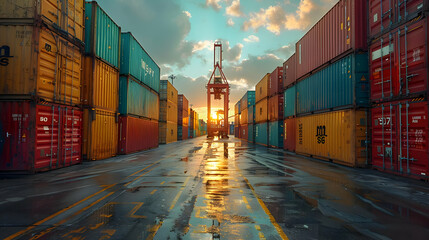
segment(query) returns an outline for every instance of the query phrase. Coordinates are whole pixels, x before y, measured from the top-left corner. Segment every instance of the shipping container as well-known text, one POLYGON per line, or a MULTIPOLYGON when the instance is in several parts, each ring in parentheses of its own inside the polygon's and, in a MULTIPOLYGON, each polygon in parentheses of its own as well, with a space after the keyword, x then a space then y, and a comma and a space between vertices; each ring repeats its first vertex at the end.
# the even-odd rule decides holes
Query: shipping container
POLYGON ((116 113, 99 109, 92 108, 90 109, 84 109, 83 120, 83 158, 86 160, 99 160, 109 158, 115 156, 118 152, 118 117, 116 113))
POLYGON ((181 95, 178 95, 178 124, 182 126, 188 126, 189 122, 189 114, 188 112, 189 102, 186 97, 182 94, 179 94, 181 95))
POLYGON ((284 110, 284 95, 285 94, 282 93, 269 97, 268 102, 268 120, 273 122, 274 121, 278 121, 283 120, 284 110))
POLYGON ((257 123, 255 127, 255 143, 260 145, 267 146, 268 146, 268 122, 265 122, 261 123, 257 123))
POLYGON ((251 143, 255 143, 255 125, 253 124, 249 124, 247 125, 248 131, 248 141, 251 143))
POLYGON ((120 76, 119 101, 119 112, 124 115, 131 115, 153 119, 158 120, 159 116, 159 97, 157 93, 151 90, 144 85, 140 83, 130 76, 120 76))
POLYGON ((1 101, 0 106, 2 114, 0 114, 0 171, 17 172, 26 172, 31 173, 55 169, 81 163, 82 159, 81 144, 82 146, 82 111, 77 108, 61 105, 47 105, 37 104, 31 101, 1 101))
POLYGON ((234 126, 234 136, 237 138, 239 138, 240 127, 238 126, 234 126))
POLYGON ((354 167, 363 167, 367 165, 367 144, 368 140, 367 131, 367 112, 364 110, 341 110, 332 112, 325 113, 296 118, 296 152, 301 154, 308 155, 315 158, 332 161, 339 164, 354 167))
POLYGON ((176 88, 167 80, 161 80, 160 83, 160 100, 167 100, 172 102, 176 104, 177 106, 178 100, 178 92, 176 88))
POLYGON ((160 68, 156 63, 144 49, 131 33, 121 33, 121 53, 120 70, 120 74, 125 75, 132 75, 134 78, 148 86, 156 92, 159 92, 160 74, 160 68))
POLYGON ((254 105, 252 105, 252 106, 248 108, 248 117, 247 121, 248 119, 247 123, 250 124, 254 124, 255 122, 255 110, 256 106, 254 105))
POLYGON ((189 138, 188 136, 189 136, 188 132, 188 128, 190 127, 186 126, 182 126, 182 140, 185 140, 189 138))
POLYGON ((240 107, 241 111, 240 112, 249 107, 255 104, 255 91, 247 91, 240 101, 240 107))
POLYGON ((234 123, 230 123, 229 128, 229 135, 234 135, 235 134, 234 131, 235 128, 234 123))
POLYGON ((151 120, 142 118, 138 118, 129 116, 119 116, 119 131, 118 135, 119 139, 119 145, 118 149, 120 154, 127 154, 140 151, 158 147, 159 136, 158 121, 156 120, 151 120))
POLYGON ((294 118, 290 118, 285 120, 284 121, 284 125, 283 144, 283 149, 287 151, 294 152, 295 152, 296 144, 296 119, 294 118))
POLYGON ((84 33, 84 0, 64 0, 60 1, 44 0, 35 1, 29 0, 14 0, 12 1, 2 1, 0 9, 0 22, 13 25, 32 25, 42 21, 46 24, 55 29, 60 33, 69 36, 74 39, 75 38, 82 42, 85 40, 83 39, 84 33))
POLYGON ((185 126, 178 125, 177 128, 178 129, 177 132, 177 140, 184 140, 188 139, 188 128, 189 127, 185 126))
POLYGON ((241 101, 238 101, 235 105, 235 114, 237 115, 241 113, 241 108, 240 104, 241 106, 241 101))
POLYGON ((296 78, 299 79, 338 57, 343 56, 355 51, 367 51, 367 0, 341 0, 312 27, 296 44, 296 78))
POLYGON ((160 102, 159 117, 159 121, 162 122, 167 122, 176 123, 177 126, 177 118, 178 120, 177 111, 177 105, 170 101, 167 101, 163 100, 161 101, 160 102))
POLYGON ((296 83, 296 59, 296 54, 294 53, 290 58, 283 63, 283 89, 285 89, 292 85, 296 83))
POLYGON ((297 83, 297 114, 301 114, 333 109, 349 107, 369 107, 369 92, 368 69, 368 61, 366 52, 361 54, 352 54, 345 57, 297 83))
POLYGON ((372 113, 372 163, 373 167, 380 170, 394 173, 416 178, 427 179, 429 175, 429 146, 428 139, 429 141, 428 102, 424 101, 416 102, 408 100, 406 101, 400 101, 384 103, 374 107, 371 111, 372 113))
POLYGON ((269 122, 269 133, 268 131, 269 136, 269 140, 268 144, 270 147, 277 148, 283 148, 283 137, 284 139, 283 133, 284 131, 283 120, 279 121, 269 122))
POLYGON ((268 90, 269 85, 270 75, 268 72, 257 84, 255 88, 255 102, 258 102, 263 99, 267 97, 268 97, 268 93, 269 89, 268 90))
POLYGON ((393 28, 414 18, 418 16, 418 12, 419 13, 426 10, 427 12, 429 6, 428 2, 424 0, 410 0, 406 1, 402 0, 370 0, 369 3, 369 37, 375 37, 379 35, 383 32, 389 31, 393 28))
POLYGON ((292 117, 296 115, 296 85, 293 86, 285 90, 284 95, 284 118, 287 118, 292 117))
POLYGON ((268 100, 269 99, 265 98, 260 101, 256 103, 255 108, 255 122, 258 123, 262 122, 266 122, 269 120, 268 117, 268 100))
POLYGON ((283 92, 283 67, 278 67, 270 74, 269 85, 268 96, 273 96, 283 92))
POLYGON ((162 144, 166 144, 170 143, 178 141, 177 140, 177 123, 167 122, 160 122, 159 125, 159 143, 162 144))
POLYGON ((241 131, 240 138, 247 141, 248 139, 248 126, 246 123, 245 125, 241 125, 241 131))
POLYGON ((407 98, 418 95, 426 95, 428 90, 428 47, 427 42, 428 36, 428 19, 425 18, 419 21, 413 21, 394 30, 373 41, 370 47, 371 99, 374 102, 388 101, 399 98, 407 98))
POLYGON ((85 53, 102 59, 109 64, 119 70, 120 60, 120 51, 121 29, 95 1, 85 3, 85 53))
POLYGON ((243 112, 240 115, 240 126, 247 125, 249 117, 249 109, 247 108, 241 111, 243 112))
POLYGON ((82 89, 82 104, 88 106, 100 109, 116 112, 118 111, 119 103, 119 71, 109 65, 98 59, 90 56, 84 56, 84 65, 81 91, 82 89))
POLYGON ((71 105, 76 105, 80 104, 81 69, 82 56, 78 47, 51 31, 44 27, 24 26, 0 25, 0 51, 1 57, 0 80, 0 98, 5 99, 39 99, 50 102, 71 105))

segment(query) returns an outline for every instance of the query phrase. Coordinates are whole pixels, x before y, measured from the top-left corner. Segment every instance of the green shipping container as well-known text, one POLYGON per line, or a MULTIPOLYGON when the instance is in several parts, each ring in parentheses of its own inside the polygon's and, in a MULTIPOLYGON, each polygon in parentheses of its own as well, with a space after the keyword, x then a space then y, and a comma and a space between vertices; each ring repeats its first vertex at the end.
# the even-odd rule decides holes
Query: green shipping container
POLYGON ((159 92, 160 76, 160 68, 156 63, 144 49, 131 33, 121 33, 121 51, 120 74, 123 75, 130 75, 141 82, 153 89, 154 91, 159 92))
POLYGON ((102 59, 109 64, 118 69, 120 64, 120 53, 121 29, 100 7, 95 1, 85 3, 85 53, 97 56, 97 57, 102 59))
POLYGON ((285 90, 284 95, 284 117, 286 118, 297 115, 296 114, 296 85, 293 86, 285 90))

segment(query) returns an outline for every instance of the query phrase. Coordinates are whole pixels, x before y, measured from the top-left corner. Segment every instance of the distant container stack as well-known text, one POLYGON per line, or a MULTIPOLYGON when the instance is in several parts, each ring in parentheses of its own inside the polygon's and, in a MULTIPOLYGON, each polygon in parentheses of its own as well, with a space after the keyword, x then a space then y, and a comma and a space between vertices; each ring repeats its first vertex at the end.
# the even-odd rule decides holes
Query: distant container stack
POLYGON ((78 0, 71 4, 65 4, 43 0, 41 1, 22 1, 2 2, 0 8, 0 108, 2 112, 0 123, 6 136, 2 142, 3 146, 0 150, 0 171, 27 172, 36 172, 60 168, 82 162, 82 119, 83 115, 81 107, 81 79, 84 27, 84 0, 78 0))
POLYGON ((295 152, 296 144, 296 110, 296 85, 295 64, 296 56, 294 53, 289 59, 284 62, 283 67, 283 78, 284 100, 284 106, 283 114, 284 121, 283 125, 284 129, 283 138, 283 149, 287 151, 295 152))
POLYGON ((240 101, 240 108, 241 112, 240 117, 240 138, 250 142, 254 142, 255 141, 254 130, 255 125, 254 124, 254 119, 255 97, 255 91, 247 91, 240 101))
POLYGON ((171 83, 167 80, 161 80, 160 87, 160 106, 159 129, 159 143, 164 144, 175 142, 178 138, 177 133, 178 127, 178 92, 171 83))
POLYGON ((402 2, 393 0, 390 6, 387 1, 375 0, 369 0, 369 21, 370 31, 369 42, 370 74, 371 92, 370 97, 372 104, 371 116, 372 132, 372 166, 378 170, 419 179, 429 179, 429 151, 428 92, 428 76, 429 72, 428 65, 428 38, 429 34, 427 13, 429 2, 421 0, 407 1, 402 2))
POLYGON ((207 124, 203 119, 199 119, 199 136, 202 136, 207 135, 207 124))
POLYGON ((234 109, 235 109, 234 115, 235 119, 234 134, 234 135, 236 138, 240 138, 241 137, 240 130, 241 132, 240 126, 240 122, 241 106, 240 108, 241 101, 238 101, 235 105, 234 109))
POLYGON ((121 52, 119 90, 119 111, 120 115, 119 120, 119 145, 118 149, 120 154, 126 154, 157 147, 159 143, 159 126, 158 122, 159 116, 159 95, 160 69, 158 66, 131 33, 121 33, 121 52))
POLYGON ((189 105, 189 102, 186 97, 182 94, 178 95, 178 131, 177 129, 178 140, 184 140, 188 139, 188 135, 189 115, 188 109, 189 105))
POLYGON ((268 100, 270 76, 271 74, 268 73, 259 81, 255 88, 255 143, 265 146, 268 146, 269 142, 269 119, 268 104, 268 100))
POLYGON ((269 137, 268 146, 275 148, 283 148, 283 131, 284 127, 283 116, 284 107, 283 80, 283 67, 277 67, 270 75, 269 83, 268 96, 268 117, 269 121, 268 132, 268 139, 269 137))

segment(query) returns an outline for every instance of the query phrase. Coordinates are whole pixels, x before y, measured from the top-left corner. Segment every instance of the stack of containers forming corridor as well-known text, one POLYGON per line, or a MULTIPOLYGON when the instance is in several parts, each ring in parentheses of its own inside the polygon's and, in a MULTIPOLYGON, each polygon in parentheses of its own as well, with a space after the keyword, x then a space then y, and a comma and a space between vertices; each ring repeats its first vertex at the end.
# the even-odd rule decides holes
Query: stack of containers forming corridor
POLYGON ((270 75, 268 72, 258 83, 255 88, 255 143, 265 146, 268 146, 269 129, 268 104, 268 93, 269 87, 270 75))
POLYGON ((283 67, 278 67, 270 74, 268 94, 269 95, 268 102, 268 116, 269 120, 268 133, 268 146, 275 148, 283 148, 283 114, 284 108, 283 79, 283 67))
POLYGON ((188 139, 188 135, 189 115, 189 102, 187 98, 182 94, 178 94, 178 121, 177 128, 178 126, 177 135, 177 140, 184 140, 188 139))
POLYGON ((295 67, 296 59, 294 53, 290 58, 283 63, 283 78, 284 100, 284 124, 283 145, 283 149, 287 151, 295 152, 296 144, 296 126, 295 122, 296 112, 296 82, 295 67))
POLYGON ((247 141, 254 143, 255 139, 254 111, 255 107, 255 91, 247 91, 243 97, 241 99, 239 104, 241 109, 240 120, 241 136, 239 137, 247 141))
POLYGON ((177 135, 178 125, 178 92, 171 83, 167 80, 161 80, 160 87, 160 98, 159 133, 159 143, 166 144, 177 141, 178 137, 177 135))

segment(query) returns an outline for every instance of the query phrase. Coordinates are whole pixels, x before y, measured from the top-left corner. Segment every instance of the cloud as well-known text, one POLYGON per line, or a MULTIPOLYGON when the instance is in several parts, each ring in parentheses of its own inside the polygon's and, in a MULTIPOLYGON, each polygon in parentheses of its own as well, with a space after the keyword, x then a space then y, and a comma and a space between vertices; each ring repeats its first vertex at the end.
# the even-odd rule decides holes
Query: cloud
POLYGON ((238 62, 241 58, 242 51, 243 45, 240 43, 237 44, 232 47, 230 47, 230 45, 229 41, 223 40, 219 40, 222 42, 223 46, 223 56, 224 60, 226 60, 230 62, 238 62))
POLYGON ((301 0, 297 10, 296 13, 292 14, 288 14, 286 17, 285 25, 285 29, 292 30, 296 29, 297 30, 302 30, 306 29, 317 20, 319 19, 318 15, 320 15, 320 6, 316 6, 316 4, 311 0, 301 0))
POLYGON ((189 18, 193 18, 192 17, 191 13, 187 11, 183 11, 183 13, 185 13, 189 18))
POLYGON ((259 42, 259 37, 258 37, 254 35, 251 35, 247 38, 242 39, 244 40, 244 41, 249 43, 254 42, 259 42))
POLYGON ((271 49, 266 51, 267 54, 272 54, 276 56, 285 60, 289 58, 295 51, 295 45, 293 44, 289 44, 276 49, 271 49))
POLYGON ((252 28, 256 31, 261 27, 265 27, 269 31, 277 35, 279 34, 284 24, 285 20, 285 12, 281 6, 277 5, 278 6, 270 6, 266 9, 260 9, 260 11, 255 13, 250 13, 250 19, 244 22, 242 28, 246 31, 252 28))
POLYGON ((208 7, 212 7, 213 9, 217 11, 221 9, 223 7, 220 4, 221 0, 206 0, 206 6, 208 7))
POLYGON ((234 0, 229 7, 226 8, 226 13, 227 15, 235 17, 239 17, 243 15, 243 14, 240 8, 240 0, 234 0))
POLYGON ((235 23, 234 22, 230 17, 227 22, 227 25, 230 26, 234 26, 235 23))
POLYGON ((196 52, 206 49, 210 50, 214 43, 213 42, 213 41, 206 40, 204 41, 199 41, 199 42, 194 44, 193 48, 193 52, 196 52))

